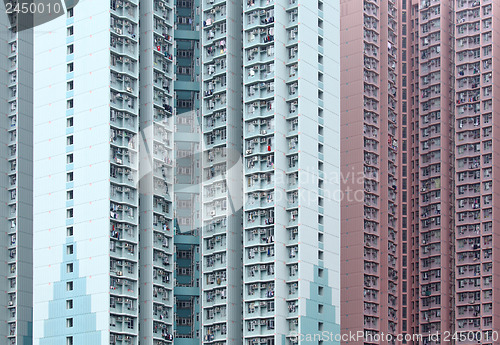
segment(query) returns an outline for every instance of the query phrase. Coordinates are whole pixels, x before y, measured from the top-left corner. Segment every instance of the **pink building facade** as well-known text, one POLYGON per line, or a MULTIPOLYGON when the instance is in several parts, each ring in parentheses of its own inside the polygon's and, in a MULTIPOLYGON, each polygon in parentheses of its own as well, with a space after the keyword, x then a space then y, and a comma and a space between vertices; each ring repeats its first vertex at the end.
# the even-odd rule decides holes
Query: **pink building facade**
POLYGON ((500 167, 495 132, 499 131, 495 111, 499 106, 499 84, 495 84, 495 65, 499 64, 500 17, 500 2, 493 0, 429 0, 359 1, 341 1, 341 50, 342 166, 344 196, 342 206, 342 329, 343 333, 365 331, 367 338, 350 344, 496 344, 500 322, 498 310, 499 268, 500 252, 496 217, 500 167), (407 342, 385 341, 370 335, 408 334, 407 342), (413 335, 423 335, 419 341, 413 335))
MULTIPOLYGON (((341 324, 344 332, 357 332, 364 329, 368 341, 355 343, 378 344, 376 338, 379 333, 396 335, 398 331, 399 295, 398 228, 400 213, 398 202, 401 181, 399 177, 398 158, 400 154, 400 120, 398 113, 400 86, 400 68, 397 55, 399 50, 398 31, 398 5, 396 1, 345 1, 341 3, 341 106, 342 110, 341 137, 341 152, 344 195, 342 207, 342 298, 343 308, 341 324)), ((388 344, 397 344, 393 340, 388 344)))

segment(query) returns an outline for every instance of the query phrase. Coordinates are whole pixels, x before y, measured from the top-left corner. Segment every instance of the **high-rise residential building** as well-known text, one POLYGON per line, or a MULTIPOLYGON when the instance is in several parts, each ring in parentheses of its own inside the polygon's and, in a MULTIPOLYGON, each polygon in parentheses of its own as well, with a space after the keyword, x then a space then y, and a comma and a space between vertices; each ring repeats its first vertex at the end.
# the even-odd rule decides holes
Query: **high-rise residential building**
POLYGON ((284 1, 252 0, 244 4, 243 27, 243 126, 244 148, 243 249, 243 332, 244 344, 299 344, 296 334, 338 333, 340 321, 340 290, 338 285, 340 266, 340 201, 334 192, 340 189, 339 177, 340 139, 339 73, 339 6, 332 1, 288 0, 284 1))
MULTIPOLYGON (((401 153, 401 123, 400 108, 402 63, 397 55, 400 48, 398 24, 400 7, 397 1, 384 1, 344 1, 341 6, 342 120, 342 172, 344 197, 342 201, 342 302, 344 307, 342 315, 342 328, 345 333, 363 331, 371 336, 379 333, 396 334, 400 300, 398 292, 400 273, 398 252, 399 220, 402 214, 399 197, 403 188, 398 158, 401 153)), ((357 343, 374 344, 378 342, 366 340, 357 343)))
POLYGON ((202 115, 202 201, 201 215, 202 221, 201 267, 202 273, 202 295, 201 336, 204 344, 223 344, 240 342, 242 338, 242 182, 241 156, 242 144, 242 2, 206 0, 201 0, 202 19, 201 85, 202 97, 201 111, 202 115))
MULTIPOLYGON (((498 29, 500 25, 500 4, 495 1, 471 1, 459 0, 454 3, 454 19, 455 37, 453 42, 455 49, 450 59, 456 61, 450 73, 455 73, 452 86, 455 106, 450 107, 455 119, 441 126, 449 126, 452 130, 451 137, 455 142, 452 163, 456 169, 450 178, 453 182, 448 188, 453 190, 455 198, 449 199, 456 216, 451 225, 451 241, 454 248, 453 265, 449 265, 452 279, 451 283, 455 296, 451 312, 455 331, 470 331, 472 335, 457 344, 494 344, 498 342, 496 331, 500 328, 499 305, 493 301, 500 288, 500 278, 497 273, 500 265, 498 244, 500 240, 499 230, 495 231, 495 219, 499 214, 499 206, 495 206, 498 196, 495 192, 498 188, 498 156, 493 152, 498 152, 498 142, 493 139, 498 136, 498 101, 500 86, 498 76, 494 71, 498 63, 500 48, 494 41, 498 39, 498 29)), ((437 14, 430 3, 429 11, 433 16, 437 14)), ((442 194, 448 194, 446 189, 442 194)), ((443 218, 440 223, 446 222, 443 218)))
POLYGON ((0 319, 1 325, 2 342, 9 345, 27 345, 32 343, 32 277, 33 271, 32 238, 33 206, 32 202, 33 184, 32 177, 33 155, 33 82, 32 78, 33 68, 33 31, 27 26, 31 17, 26 15, 21 17, 14 13, 8 15, 3 13, 0 23, 2 40, 1 47, 2 85, 0 97, 2 102, 0 127, 3 131, 2 137, 2 150, 1 179, 4 190, 1 197, 2 203, 3 229, 0 241, 4 260, 0 272, 2 293, 0 299, 2 310, 0 319))
POLYGON ((35 126, 34 169, 34 344, 63 344, 162 345, 173 343, 236 344, 299 344, 298 334, 338 333, 340 326, 340 178, 339 4, 317 0, 225 2, 208 0, 148 1, 129 0, 104 2, 83 0, 62 15, 35 28, 34 97, 35 126))
POLYGON ((297 344, 300 339, 297 334, 316 334, 323 331, 334 332, 339 329, 340 313, 340 292, 337 285, 340 266, 339 250, 339 202, 333 193, 339 189, 339 60, 339 16, 338 5, 321 1, 248 1, 242 6, 232 2, 203 1, 202 61, 203 65, 203 172, 202 317, 203 344, 232 344, 243 338, 245 344, 297 344), (238 164, 239 158, 243 163, 243 182, 238 164))
MULTIPOLYGON (((139 328, 139 288, 142 300, 152 296, 155 282, 167 280, 170 273, 157 267, 153 259, 152 240, 155 228, 141 223, 141 261, 150 258, 149 265, 142 270, 139 283, 139 184, 152 184, 151 173, 139 181, 140 158, 149 159, 152 155, 139 157, 139 110, 143 105, 139 100, 139 1, 114 1, 108 2, 80 1, 76 7, 68 9, 66 14, 35 28, 35 44, 34 111, 36 115, 34 142, 34 344, 138 344, 139 328)), ((153 308, 151 303, 141 307, 143 323, 141 335, 149 334, 147 341, 161 333, 153 333, 153 320, 161 316, 143 313, 153 308)), ((158 292, 158 300, 166 305, 165 312, 173 299, 169 292, 172 288, 166 282, 162 287, 167 303, 158 292)), ((153 195, 143 196, 141 208, 152 207, 153 195)), ((146 51, 141 57, 141 63, 153 63, 153 53, 146 51)), ((140 74, 145 81, 152 76, 153 72, 145 70, 140 74)), ((168 231, 162 229, 163 243, 169 245, 168 231)), ((140 218, 142 223, 154 217, 152 212, 140 218)), ((152 26, 148 30, 152 41, 155 34, 152 26)), ((159 46, 163 57, 167 42, 159 46)), ((149 135, 145 144, 156 144, 149 135)), ((158 192, 163 197, 169 192, 164 188, 158 192)), ((144 116, 152 116, 153 106, 144 116)))
POLYGON ((169 1, 146 1, 138 4, 141 19, 140 26, 140 104, 139 128, 140 132, 139 168, 140 206, 140 223, 141 235, 139 240, 140 254, 140 334, 141 344, 161 345, 172 342, 174 338, 174 241, 174 135, 174 74, 175 70, 174 53, 174 4, 169 1))
MULTIPOLYGON (((343 309, 343 331, 365 330, 369 334, 421 334, 424 340, 406 342, 410 344, 442 344, 447 331, 456 344, 495 344, 495 326, 498 322, 494 312, 493 296, 498 283, 493 272, 495 267, 494 198, 495 164, 493 151, 495 92, 493 69, 497 48, 493 43, 496 28, 499 24, 494 1, 414 1, 402 0, 385 3, 367 0, 362 3, 347 1, 342 4, 342 55, 343 173, 362 172, 362 178, 344 187, 363 192, 363 198, 344 202, 342 211, 343 241, 343 309), (391 235, 391 216, 396 220, 395 237, 391 235), (396 161, 382 155, 391 151, 392 145, 396 161), (395 63, 391 63, 391 55, 397 56, 395 63), (391 268, 395 268, 395 276, 390 276, 391 268), (391 71, 394 67, 396 75, 393 80, 391 71), (390 207, 395 199, 397 207, 390 207), (456 331, 459 338, 452 338, 456 331)), ((373 344, 378 342, 366 339, 358 343, 373 344)))
MULTIPOLYGON (((455 173, 459 167, 454 164, 454 77, 455 73, 453 62, 458 63, 454 51, 460 48, 454 44, 454 1, 425 1, 411 8, 413 12, 412 19, 416 30, 412 43, 415 49, 411 57, 418 70, 411 78, 414 84, 410 117, 412 121, 412 144, 414 167, 412 174, 412 194, 415 205, 412 215, 411 231, 415 242, 419 246, 415 249, 416 259, 412 263, 414 281, 419 285, 411 287, 415 297, 419 296, 415 303, 418 307, 417 324, 418 332, 426 336, 432 333, 456 330, 454 326, 454 308, 458 295, 454 294, 454 223, 458 221, 454 205, 454 192, 455 173)), ((443 340, 436 341, 429 338, 429 344, 440 344, 443 340)))

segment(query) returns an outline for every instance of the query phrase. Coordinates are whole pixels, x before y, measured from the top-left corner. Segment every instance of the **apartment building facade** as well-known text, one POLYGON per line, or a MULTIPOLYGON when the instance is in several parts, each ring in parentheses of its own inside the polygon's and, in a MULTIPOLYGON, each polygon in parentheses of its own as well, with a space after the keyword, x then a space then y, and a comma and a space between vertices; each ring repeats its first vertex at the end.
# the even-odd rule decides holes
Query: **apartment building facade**
MULTIPOLYGON (((382 225, 374 235, 381 244, 374 249, 368 238, 367 227, 373 220, 365 197, 374 190, 370 180, 371 170, 366 170, 371 147, 367 140, 376 139, 383 148, 387 134, 391 146, 390 128, 378 127, 374 138, 372 124, 373 112, 381 125, 391 117, 391 104, 383 103, 392 96, 390 90, 376 97, 370 84, 385 69, 384 56, 396 47, 397 64, 396 123, 397 156, 395 189, 397 204, 396 252, 398 277, 394 303, 397 318, 393 320, 398 334, 422 334, 421 342, 408 340, 409 344, 442 344, 447 332, 459 334, 458 338, 449 338, 456 344, 491 344, 495 342, 494 328, 496 323, 493 298, 497 285, 493 272, 495 267, 494 198, 494 97, 496 90, 493 80, 494 57, 497 48, 494 43, 495 27, 498 23, 495 12, 496 3, 492 1, 400 1, 395 2, 396 42, 383 32, 388 28, 381 20, 392 11, 382 3, 370 1, 359 4, 345 1, 343 9, 348 16, 342 25, 343 62, 346 67, 342 83, 349 83, 343 90, 343 138, 342 149, 347 165, 366 165, 362 181, 355 189, 364 189, 365 200, 343 204, 343 248, 347 261, 343 269, 343 306, 347 308, 357 301, 355 313, 343 314, 343 330, 363 330, 376 334, 387 333, 387 326, 391 324, 391 311, 379 306, 394 291, 374 284, 368 277, 374 273, 377 281, 390 270, 391 248, 378 238, 391 231, 391 227, 382 225), (365 244, 356 251, 353 246, 361 242, 361 234, 356 237, 351 227, 353 218, 363 219, 365 244), (362 75, 351 61, 354 56, 362 56, 364 64, 362 75), (364 277, 352 277, 362 269, 361 262, 354 264, 352 259, 363 254, 364 277), (354 157, 353 149, 361 151, 360 143, 363 136, 363 156, 354 157), (381 265, 378 274, 370 261, 381 265), (376 300, 371 300, 373 293, 367 290, 376 290, 376 300), (353 286, 360 286, 353 295, 353 286), (357 122, 363 116, 364 123, 357 122), (441 337, 430 337, 439 333, 441 337)), ((382 208, 391 202, 391 196, 379 188, 377 198, 381 203, 377 210, 384 217, 392 215, 382 208)), ((391 160, 379 159, 380 185, 390 174, 391 160)), ((366 339, 359 343, 370 344, 377 342, 366 339)), ((345 174, 353 168, 343 165, 345 174)))
POLYGON ((159 1, 147 1, 139 4, 141 21, 140 26, 140 82, 141 86, 140 101, 140 122, 141 148, 139 154, 141 164, 140 169, 140 225, 141 231, 140 246, 141 253, 140 290, 141 319, 140 332, 141 343, 145 341, 151 344, 166 344, 174 340, 174 232, 174 164, 174 74, 175 70, 174 47, 174 3, 159 1))
POLYGON ((338 117, 338 61, 334 58, 338 49, 338 7, 331 3, 290 1, 248 1, 242 5, 229 2, 202 2, 203 21, 202 46, 203 146, 203 221, 202 342, 208 344, 239 343, 241 338, 247 344, 295 344, 299 342, 298 334, 313 334, 325 330, 337 330, 339 321, 339 292, 334 283, 339 270, 338 230, 338 214, 324 212, 325 208, 338 209, 335 199, 325 191, 334 191, 340 187, 335 180, 324 175, 338 169, 338 146, 335 141, 339 134, 338 117), (301 151, 298 140, 299 132, 304 139, 301 151), (329 321, 324 321, 320 313, 329 314, 329 321), (307 153, 306 148, 314 148, 313 153, 307 153), (332 139, 325 144, 324 135, 332 139), (234 164, 244 163, 242 169, 234 164), (304 97, 299 105, 299 94, 304 97))
POLYGON ((243 161, 244 165, 243 232, 243 338, 245 344, 297 344, 301 342, 295 334, 339 333, 340 292, 334 281, 338 282, 340 245, 339 201, 332 193, 341 188, 335 172, 339 171, 340 120, 339 115, 339 90, 336 84, 339 80, 338 39, 339 10, 334 1, 247 1, 243 9, 243 161))
POLYGON ((3 229, 1 243, 4 261, 0 275, 2 279, 2 294, 0 301, 3 310, 1 318, 2 328, 1 334, 5 336, 5 343, 9 345, 32 344, 32 292, 33 266, 32 243, 33 230, 32 217, 33 207, 32 198, 33 188, 32 175, 33 153, 33 82, 31 77, 33 60, 33 31, 26 26, 33 17, 24 15, 21 19, 15 14, 4 14, 1 21, 2 47, 1 59, 3 84, 1 93, 3 118, 0 125, 4 133, 2 137, 2 185, 6 187, 2 193, 2 201, 3 229))
POLYGON ((366 341, 358 340, 356 344, 373 344, 380 343, 372 338, 382 332, 395 335, 397 331, 400 300, 398 292, 400 274, 398 250, 399 222, 401 215, 399 200, 402 182, 399 173, 401 138, 399 108, 399 94, 401 89, 400 64, 397 54, 399 50, 398 1, 379 2, 375 1, 346 1, 341 4, 342 102, 342 132, 341 155, 344 199, 342 205, 342 302, 346 312, 342 314, 342 328, 344 332, 365 331, 366 341))
MULTIPOLYGON (((139 287, 139 167, 139 109, 142 105, 139 101, 139 1, 81 2, 75 7, 69 9, 65 15, 35 28, 35 90, 34 111, 38 116, 35 124, 34 213, 34 344, 138 344, 139 328, 139 288, 143 299, 152 294, 152 284, 139 287)), ((150 261, 150 266, 141 273, 141 283, 148 279, 156 268, 150 261)), ((150 228, 141 236, 145 242, 154 230, 150 228)), ((147 254, 149 248, 141 248, 141 261, 147 254)), ((152 324, 150 329, 142 327, 141 332, 152 331, 152 324)), ((146 52, 141 60, 148 61, 146 52)))
POLYGON ((498 101, 499 85, 494 72, 498 63, 495 59, 500 53, 499 48, 495 41, 500 23, 498 2, 493 1, 456 1, 454 8, 455 23, 454 110, 455 118, 452 124, 455 130, 454 162, 455 196, 453 201, 455 210, 454 231, 454 281, 455 300, 453 313, 455 330, 459 332, 471 332, 472 336, 467 337, 457 344, 493 344, 497 341, 495 333, 500 324, 497 310, 498 306, 494 301, 500 287, 498 276, 494 272, 498 270, 499 261, 498 244, 499 240, 494 219, 499 213, 496 201, 498 166, 496 154, 498 145, 494 139, 498 134, 498 120, 495 114, 499 106, 498 101))
MULTIPOLYGON (((433 333, 453 330, 453 272, 454 268, 453 251, 453 222, 455 218, 453 203, 454 188, 453 135, 453 74, 453 16, 454 2, 433 2, 419 3, 418 12, 414 12, 416 31, 413 43, 419 43, 412 58, 418 66, 418 84, 412 96, 419 99, 411 113, 416 122, 412 137, 418 138, 414 148, 418 159, 412 176, 418 177, 413 190, 418 199, 414 212, 415 218, 412 228, 416 233, 415 241, 418 245, 418 266, 414 262, 417 285, 413 290, 414 295, 418 295, 418 330, 426 337, 433 333)), ((443 340, 435 341, 429 339, 430 344, 439 343, 443 340)))
POLYGON ((35 28, 34 110, 37 115, 34 139, 34 340, 34 344, 115 344, 222 343, 298 344, 297 333, 339 332, 340 306, 339 273, 340 269, 338 180, 340 131, 338 6, 329 3, 292 1, 237 4, 223 1, 125 1, 105 2, 81 1, 64 15, 35 28))
POLYGON ((227 1, 201 1, 202 17, 202 57, 202 103, 201 107, 202 117, 202 207, 201 211, 202 223, 201 267, 202 273, 202 343, 222 344, 239 342, 242 338, 242 308, 241 304, 242 276, 241 234, 242 220, 241 200, 242 196, 241 168, 242 134, 241 116, 242 110, 241 36, 242 32, 242 3, 227 1))

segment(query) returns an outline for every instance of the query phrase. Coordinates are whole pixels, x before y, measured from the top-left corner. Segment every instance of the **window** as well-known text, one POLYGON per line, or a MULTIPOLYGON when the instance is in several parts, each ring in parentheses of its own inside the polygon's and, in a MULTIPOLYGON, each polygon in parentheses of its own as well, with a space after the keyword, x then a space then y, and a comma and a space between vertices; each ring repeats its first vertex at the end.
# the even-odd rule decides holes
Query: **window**
POLYGON ((73 90, 74 86, 74 81, 72 80, 70 81, 68 81, 67 84, 67 91, 69 91, 73 90))
POLYGON ((322 268, 318 268, 318 277, 323 277, 324 271, 324 269, 322 268))
POLYGON ((68 64, 67 65, 67 73, 73 72, 74 68, 74 63, 72 62, 68 64))
POLYGON ((68 118, 67 121, 67 127, 73 127, 74 125, 74 118, 72 117, 70 118, 68 118))
POLYGON ((67 218, 69 219, 73 218, 74 213, 72 207, 71 209, 67 209, 67 218))
POLYGON ((67 269, 67 273, 73 273, 73 263, 68 264, 66 265, 67 269))
POLYGON ((73 190, 69 190, 68 192, 67 190, 67 200, 73 200, 73 190))
POLYGON ((67 318, 66 320, 66 324, 67 328, 69 328, 73 327, 73 318, 67 318))
POLYGON ((75 27, 71 26, 67 28, 67 36, 73 36, 74 34, 74 28, 75 27))
POLYGON ((67 253, 68 255, 72 255, 74 252, 74 246, 72 245, 67 245, 67 253))
POLYGON ((318 259, 320 260, 324 260, 324 252, 320 250, 318 252, 318 259))
POLYGON ((320 304, 318 306, 318 313, 321 313, 319 314, 323 313, 323 306, 324 305, 320 304))
POLYGON ((72 336, 68 336, 67 338, 66 336, 66 345, 73 345, 73 338, 72 336))
POLYGON ((73 158, 74 158, 73 154, 68 154, 67 157, 67 164, 69 164, 73 163, 73 158))
POLYGON ((71 300, 66 300, 66 309, 73 309, 73 300, 69 299, 71 300))
POLYGON ((69 55, 74 53, 74 45, 72 44, 70 45, 68 45, 67 48, 67 54, 69 55))
POLYGON ((67 145, 73 145, 73 135, 69 136, 67 138, 67 145))
POLYGON ((318 288, 318 294, 319 296, 323 296, 324 290, 324 288, 320 286, 318 288))
POLYGON ((67 15, 68 18, 72 18, 74 15, 74 8, 70 8, 69 10, 68 8, 67 15))
POLYGON ((72 182, 74 177, 74 176, 73 172, 69 172, 68 174, 67 172, 67 182, 72 182))
POLYGON ((67 291, 73 291, 73 282, 71 281, 66 283, 67 291))
POLYGON ((67 236, 73 236, 73 227, 68 227, 67 230, 67 236))
POLYGON ((72 109, 74 106, 74 101, 73 99, 69 99, 68 101, 67 99, 67 109, 72 109))

